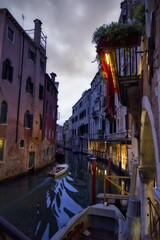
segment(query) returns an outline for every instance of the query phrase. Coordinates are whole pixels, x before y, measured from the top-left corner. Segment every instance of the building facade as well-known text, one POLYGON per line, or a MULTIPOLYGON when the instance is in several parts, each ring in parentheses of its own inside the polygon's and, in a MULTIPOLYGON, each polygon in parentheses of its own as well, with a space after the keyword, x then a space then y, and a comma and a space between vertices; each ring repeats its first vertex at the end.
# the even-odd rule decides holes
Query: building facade
POLYGON ((72 123, 72 142, 71 144, 73 151, 78 152, 88 152, 88 140, 90 125, 90 90, 91 89, 87 90, 82 94, 82 96, 72 108, 72 115, 71 119, 72 123))
POLYGON ((129 174, 131 172, 132 164, 131 139, 131 132, 130 115, 127 111, 126 107, 120 103, 117 92, 115 95, 114 105, 111 118, 110 113, 111 112, 108 97, 108 89, 107 91, 108 84, 106 80, 102 75, 102 73, 98 71, 95 76, 91 82, 91 88, 83 93, 82 96, 73 107, 73 113, 69 120, 65 122, 64 127, 64 135, 65 147, 76 152, 81 152, 94 155, 98 158, 104 159, 105 163, 109 158, 112 163, 117 169, 124 170, 125 173, 129 174))
POLYGON ((57 145, 64 146, 64 135, 63 126, 62 126, 58 124, 57 123, 56 130, 56 143, 57 145))
POLYGON ((51 161, 55 161, 55 157, 56 139, 56 132, 57 112, 57 108, 58 94, 58 90, 59 82, 55 82, 56 74, 52 72, 50 75, 46 74, 44 87, 44 91, 43 118, 43 160, 48 162, 48 160, 51 161))
POLYGON ((47 165, 50 160, 43 158, 43 152, 44 148, 43 143, 43 115, 44 93, 44 87, 46 72, 46 38, 41 29, 42 22, 37 19, 34 22, 34 29, 27 32, 23 30, 23 29, 7 9, 0 9, 0 20, 1 24, 0 33, 0 109, 0 180, 16 176, 27 172, 31 169, 38 169, 47 165), (32 39, 30 33, 34 33, 32 39))
POLYGON ((131 126, 131 144, 132 166, 130 170, 132 174, 132 178, 130 192, 130 196, 128 204, 127 217, 124 239, 160 239, 160 216, 159 212, 160 208, 160 183, 159 174, 160 148, 159 150, 160 142, 159 134, 160 124, 159 112, 160 106, 160 86, 159 82, 160 76, 160 64, 159 60, 160 44, 159 40, 160 14, 160 5, 159 1, 144 0, 134 0, 130 1, 126 0, 121 3, 121 13, 119 23, 125 24, 125 30, 129 25, 129 37, 127 41, 125 36, 125 42, 113 41, 111 45, 108 40, 104 43, 99 41, 97 48, 98 54, 100 55, 103 67, 107 77, 109 77, 109 71, 112 67, 112 74, 111 79, 112 83, 117 89, 118 96, 121 103, 127 107, 127 112, 129 115, 131 126), (132 38, 131 23, 138 28, 141 27, 142 32, 134 31, 132 38), (113 58, 108 62, 108 54, 113 58))
POLYGON ((91 83, 91 95, 90 99, 91 99, 90 121, 89 142, 88 151, 98 157, 100 157, 105 158, 106 156, 107 151, 106 146, 106 137, 107 133, 109 130, 108 128, 109 124, 106 117, 106 111, 105 113, 106 107, 106 83, 102 77, 101 73, 97 72, 91 83))

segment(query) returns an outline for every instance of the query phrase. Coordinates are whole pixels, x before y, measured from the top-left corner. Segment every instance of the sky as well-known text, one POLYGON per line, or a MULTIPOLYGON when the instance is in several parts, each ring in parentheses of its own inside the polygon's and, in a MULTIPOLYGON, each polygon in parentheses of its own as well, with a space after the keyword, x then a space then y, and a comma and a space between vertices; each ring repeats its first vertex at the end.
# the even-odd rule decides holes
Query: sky
POLYGON ((98 70, 98 65, 96 61, 94 61, 96 56, 96 48, 92 41, 93 32, 102 25, 118 21, 120 14, 120 4, 123 0, 0 0, 0 8, 7 8, 20 25, 26 30, 34 28, 34 20, 37 19, 41 20, 42 24, 42 31, 47 37, 47 48, 46 52, 47 58, 47 69, 46 71, 49 75, 52 71, 57 75, 56 80, 59 84, 58 92, 58 110, 60 118, 57 123, 61 125, 72 116, 72 108, 81 97, 84 91, 90 88, 90 84, 98 70))

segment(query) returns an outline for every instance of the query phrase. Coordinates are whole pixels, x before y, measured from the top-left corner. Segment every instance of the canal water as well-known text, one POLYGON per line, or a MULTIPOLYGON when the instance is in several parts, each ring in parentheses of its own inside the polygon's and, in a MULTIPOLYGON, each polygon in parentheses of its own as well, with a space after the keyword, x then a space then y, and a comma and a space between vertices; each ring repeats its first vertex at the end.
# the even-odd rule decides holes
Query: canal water
MULTIPOLYGON (((59 228, 60 228, 73 216, 91 204, 92 198, 91 188, 92 180, 91 165, 87 160, 86 156, 78 154, 73 154, 67 150, 65 162, 69 164, 69 170, 67 174, 55 179, 47 175, 47 168, 37 173, 33 176, 28 176, 9 182, 4 183, 0 185, 0 216, 2 216, 21 231, 32 240, 49 240, 59 228)), ((96 194, 103 191, 103 178, 104 170, 100 165, 96 179, 96 194)))

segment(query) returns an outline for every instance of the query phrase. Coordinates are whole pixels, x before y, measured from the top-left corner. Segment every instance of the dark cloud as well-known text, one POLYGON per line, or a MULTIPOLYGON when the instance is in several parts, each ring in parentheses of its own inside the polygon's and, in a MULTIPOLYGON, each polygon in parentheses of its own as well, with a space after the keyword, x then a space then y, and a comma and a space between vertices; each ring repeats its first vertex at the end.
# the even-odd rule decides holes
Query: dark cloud
POLYGON ((41 20, 42 24, 42 30, 45 35, 47 35, 47 73, 55 72, 57 75, 57 81, 59 81, 59 104, 58 102, 61 118, 59 123, 62 123, 71 116, 72 107, 81 96, 83 92, 90 87, 90 83, 97 71, 97 63, 91 63, 95 58, 96 54, 95 47, 91 42, 93 33, 96 29, 98 27, 105 23, 109 23, 113 21, 118 21, 120 10, 120 6, 121 0, 44 0, 29 0, 25 1, 17 0, 0 0, 0 8, 7 8, 20 24, 26 29, 30 29, 34 28, 33 20, 37 18, 41 20), (22 14, 24 15, 25 19, 22 19, 22 14))

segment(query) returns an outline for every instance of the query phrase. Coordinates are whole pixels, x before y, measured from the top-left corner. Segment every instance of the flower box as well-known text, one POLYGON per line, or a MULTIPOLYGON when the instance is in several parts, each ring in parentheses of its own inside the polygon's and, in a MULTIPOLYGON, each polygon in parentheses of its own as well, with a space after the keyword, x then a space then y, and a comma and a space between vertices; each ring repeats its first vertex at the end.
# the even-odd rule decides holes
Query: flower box
POLYGON ((131 48, 137 46, 139 46, 141 41, 141 36, 137 34, 133 34, 135 35, 131 35, 125 38, 123 42, 119 41, 115 39, 115 41, 107 41, 106 39, 102 38, 100 39, 98 44, 97 45, 97 50, 98 54, 101 50, 109 50, 121 48, 131 48))

